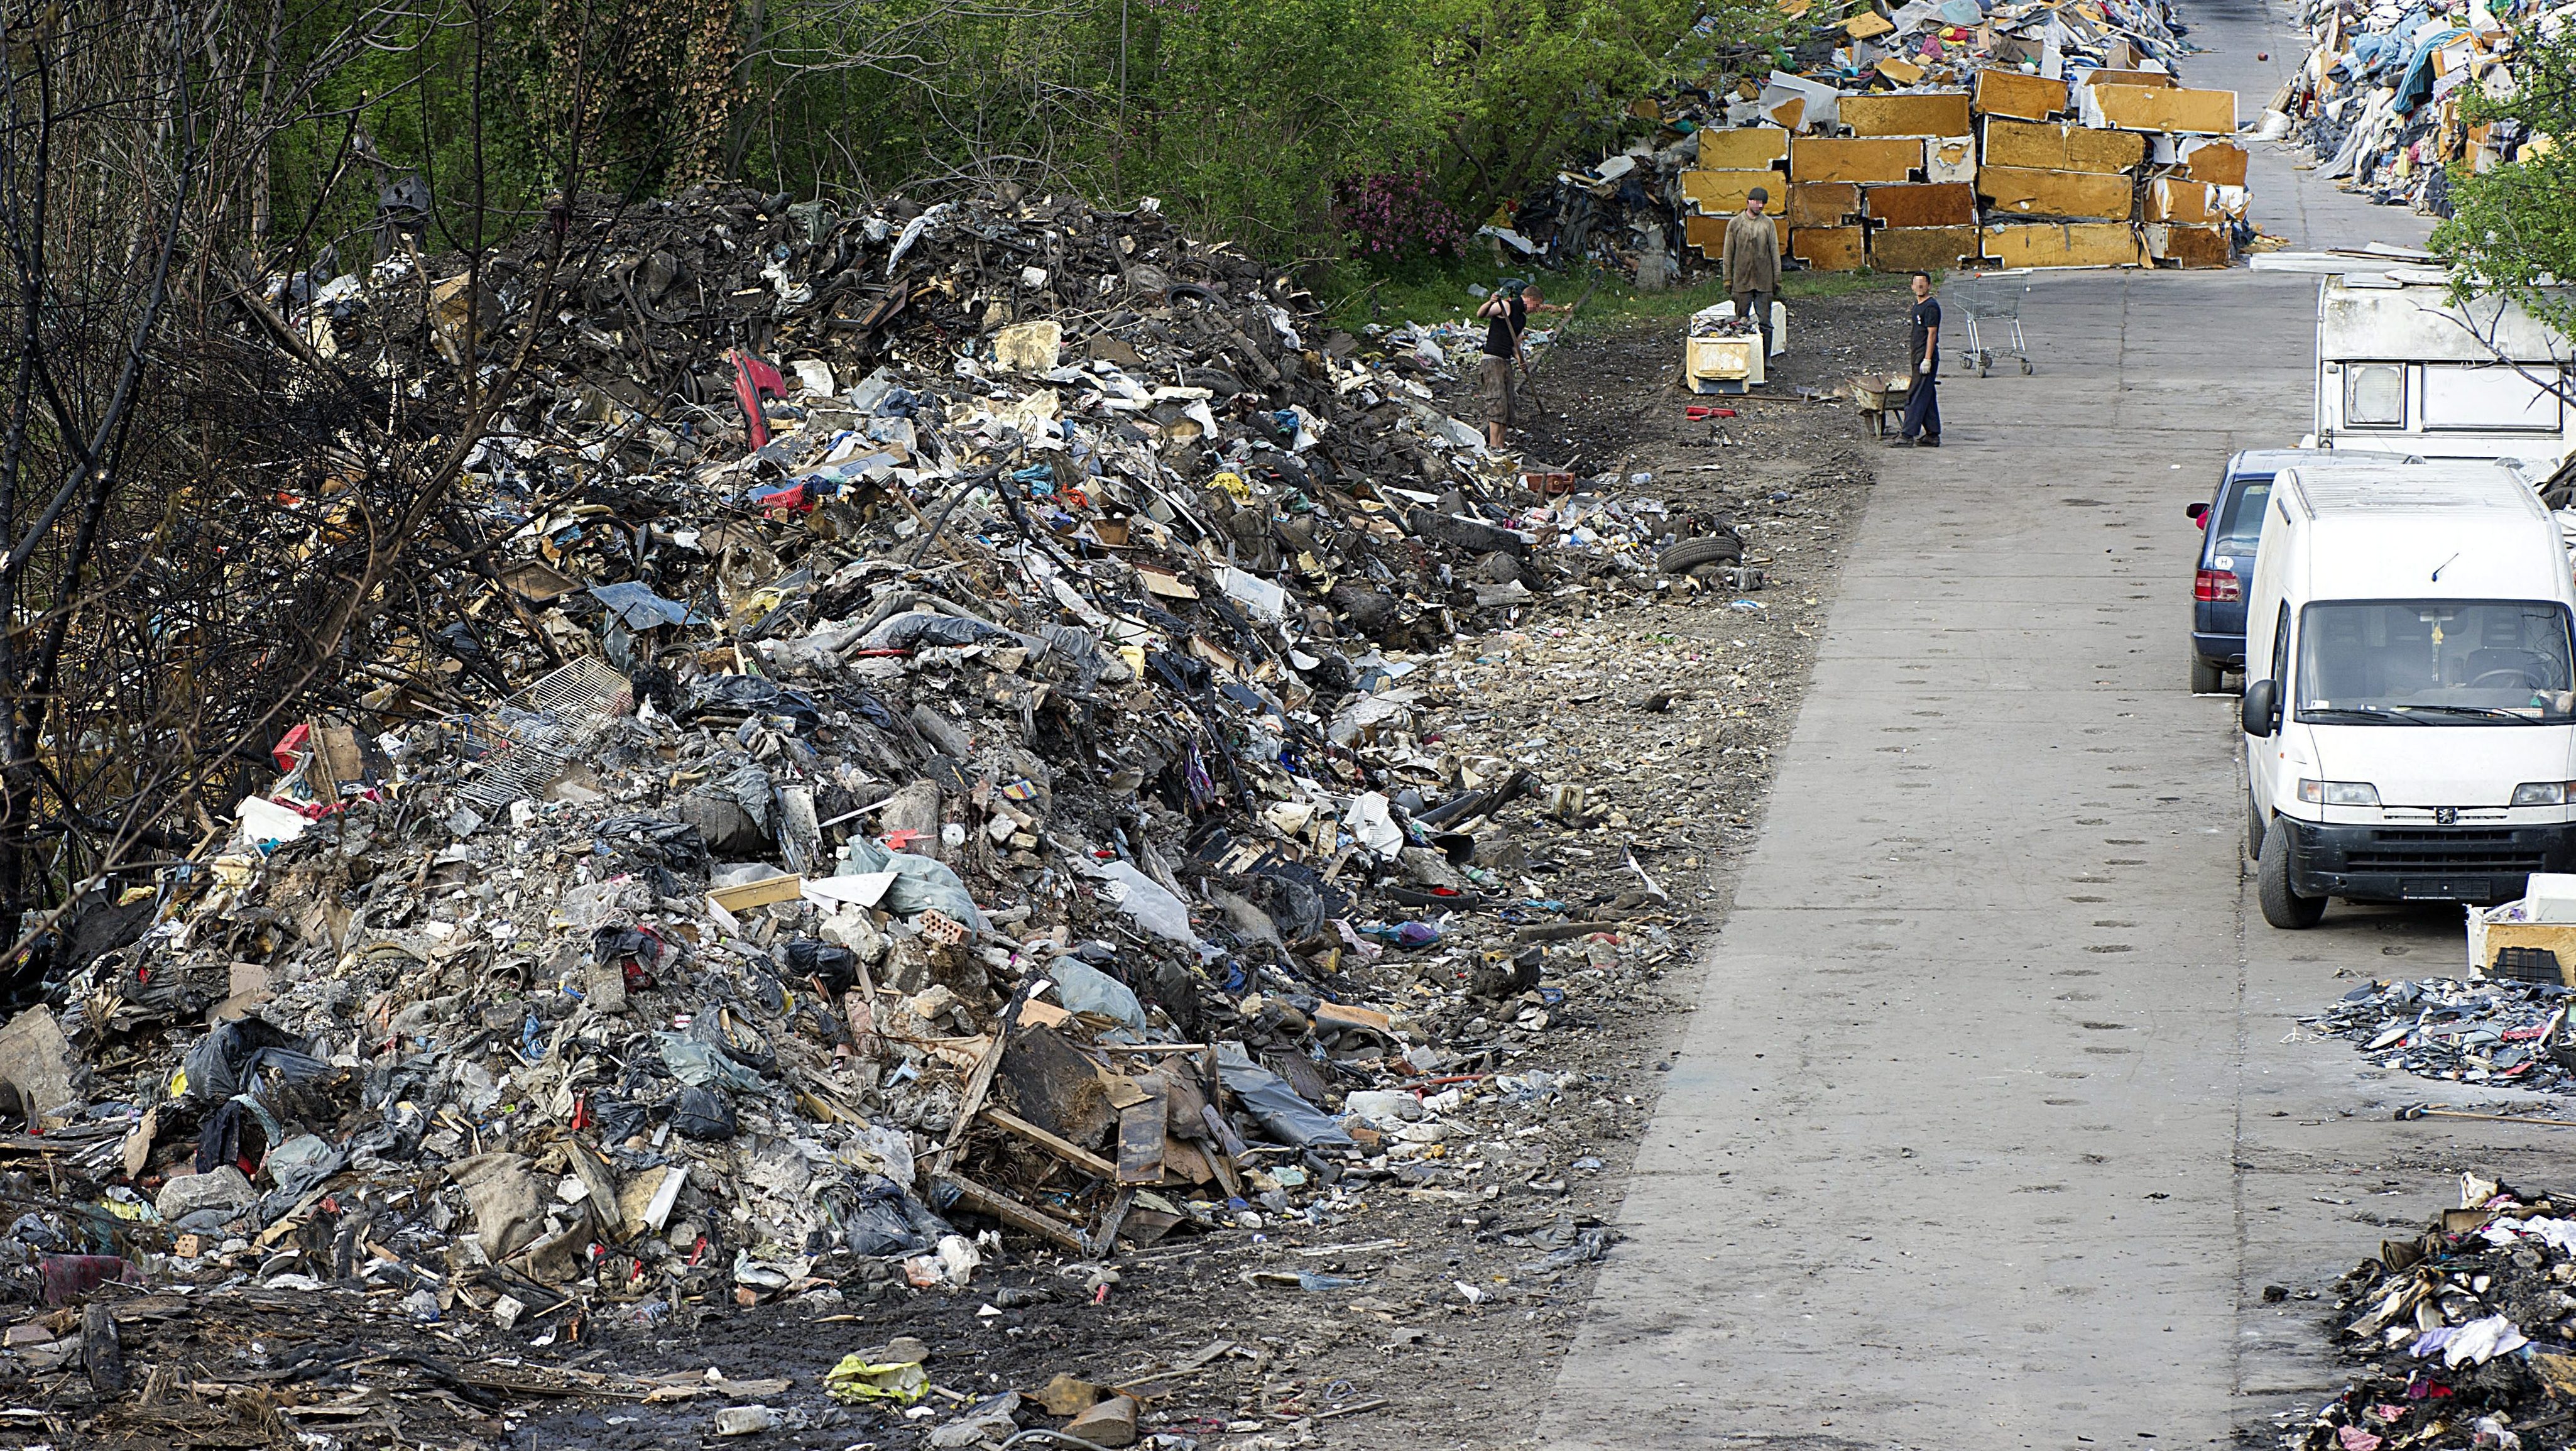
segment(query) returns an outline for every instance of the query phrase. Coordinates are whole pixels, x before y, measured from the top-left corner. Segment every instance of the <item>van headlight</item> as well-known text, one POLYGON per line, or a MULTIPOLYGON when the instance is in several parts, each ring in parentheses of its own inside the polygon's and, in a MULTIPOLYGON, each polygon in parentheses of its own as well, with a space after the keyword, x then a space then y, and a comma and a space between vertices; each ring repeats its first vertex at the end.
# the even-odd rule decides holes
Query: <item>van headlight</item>
POLYGON ((2576 783, 2557 781, 2524 783, 2515 787, 2510 804, 2515 807, 2536 806, 2562 806, 2576 799, 2576 783))
MULTIPOLYGON (((2374 786, 2369 783, 2326 781, 2302 778, 2298 783, 2299 800, 2309 804, 2376 807, 2381 804, 2374 786)), ((2521 801, 2518 789, 2515 804, 2526 804, 2521 801)))

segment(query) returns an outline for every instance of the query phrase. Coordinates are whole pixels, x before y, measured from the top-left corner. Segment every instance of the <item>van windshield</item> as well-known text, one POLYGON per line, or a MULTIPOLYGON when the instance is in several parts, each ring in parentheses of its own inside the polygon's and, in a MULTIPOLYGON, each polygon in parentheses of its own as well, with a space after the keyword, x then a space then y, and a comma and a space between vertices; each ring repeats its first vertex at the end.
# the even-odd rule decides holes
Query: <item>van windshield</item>
POLYGON ((2576 718, 2568 611, 2556 602, 2420 600, 2319 602, 2302 609, 2298 631, 2297 714, 2302 721, 2332 724, 2508 725, 2565 722, 2576 718))

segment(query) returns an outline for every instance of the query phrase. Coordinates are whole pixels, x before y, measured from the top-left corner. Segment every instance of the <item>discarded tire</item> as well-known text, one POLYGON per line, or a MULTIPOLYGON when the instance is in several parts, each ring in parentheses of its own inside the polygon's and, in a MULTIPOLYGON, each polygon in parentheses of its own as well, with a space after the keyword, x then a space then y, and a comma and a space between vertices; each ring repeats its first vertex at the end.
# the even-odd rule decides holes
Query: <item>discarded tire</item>
POLYGON ((1741 539, 1729 534, 1680 541, 1664 550, 1656 558, 1657 569, 1667 574, 1683 574, 1701 565, 1738 562, 1742 557, 1743 547, 1741 539))

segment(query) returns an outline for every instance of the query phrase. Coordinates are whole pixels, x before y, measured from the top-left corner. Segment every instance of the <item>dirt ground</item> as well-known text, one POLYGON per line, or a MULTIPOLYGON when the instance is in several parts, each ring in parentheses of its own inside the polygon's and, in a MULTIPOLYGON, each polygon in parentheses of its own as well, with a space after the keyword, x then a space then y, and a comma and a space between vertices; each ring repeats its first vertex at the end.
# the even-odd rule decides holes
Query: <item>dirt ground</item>
MULTIPOLYGON (((1524 801, 1502 818, 1522 842, 1515 874, 1616 929, 1550 944, 1543 1003, 1449 1025, 1461 1065, 1512 1076, 1447 1118, 1470 1127, 1430 1158, 1344 1178, 1308 1210, 1250 1228, 1175 1237, 1107 1265, 1001 1254, 960 1294, 876 1283, 753 1308, 711 1303, 652 1321, 612 1304, 501 1334, 484 1327, 419 1326, 390 1313, 317 1315, 273 1294, 226 1293, 126 1319, 127 1361, 155 1367, 157 1392, 88 1411, 65 1404, 0 1422, 0 1444, 263 1444, 288 1426, 316 1451, 361 1444, 619 1448, 714 1442, 716 1410, 757 1400, 783 1413, 780 1426, 729 1445, 911 1448, 982 1396, 1033 1392, 1060 1373, 1141 1393, 1147 1444, 1231 1447, 1487 1448, 1528 1443, 1618 1217, 1630 1161, 1694 990, 1699 950, 1725 925, 1735 872, 1766 810, 1771 758, 1794 722, 1841 560, 1881 461, 1850 403, 1799 401, 1903 354, 1901 287, 1793 304, 1789 350, 1756 398, 1691 397, 1674 386, 1677 325, 1580 332, 1542 365, 1529 456, 1587 473, 1617 465, 1640 494, 1734 522, 1768 587, 1740 592, 1639 574, 1537 600, 1507 628, 1425 662, 1444 750, 1507 756, 1587 796, 1572 826, 1524 801), (835 1405, 821 1377, 841 1356, 904 1336, 928 1346, 933 1395, 908 1410, 835 1405), (714 1372, 733 1382, 787 1376, 785 1390, 644 1404, 584 1396, 582 1377, 714 1372), (189 1399, 193 1380, 291 1382, 304 1405, 289 1410, 189 1399), (315 1389, 353 1388, 341 1418, 311 1412, 315 1389), (397 1371, 395 1394, 355 1395, 397 1371), (1690 422, 1690 403, 1732 412, 1690 422)), ((1510 923, 1456 924, 1462 941, 1511 944, 1510 923)))

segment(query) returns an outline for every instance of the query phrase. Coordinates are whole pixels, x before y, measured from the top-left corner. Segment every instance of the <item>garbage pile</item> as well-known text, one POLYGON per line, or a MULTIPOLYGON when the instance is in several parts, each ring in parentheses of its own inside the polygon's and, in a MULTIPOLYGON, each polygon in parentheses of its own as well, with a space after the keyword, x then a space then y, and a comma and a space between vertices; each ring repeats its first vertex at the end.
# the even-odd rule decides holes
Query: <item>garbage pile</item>
MULTIPOLYGON (((415 582, 430 611, 380 638, 354 693, 278 737, 269 778, 195 857, 127 875, 90 904, 43 995, 0 1030, 0 1200, 18 1220, 0 1256, 0 1300, 57 1307, 112 1279, 293 1295, 358 1286, 413 1322, 517 1339, 599 1314, 646 1326, 693 1303, 882 1298, 969 1285, 996 1254, 1100 1257, 1175 1235, 1325 1218, 1358 1185, 1463 1181, 1441 1151, 1443 1109, 1540 1100, 1566 1085, 1510 1068, 1589 980, 1632 967, 1661 888, 1615 838, 1599 870, 1627 887, 1572 893, 1520 840, 1544 815, 1568 833, 1628 824, 1528 754, 1465 745, 1434 716, 1425 667, 1466 630, 1613 589, 1681 597, 1759 587, 1729 522, 1639 497, 1645 475, 1534 486, 1441 409, 1435 354, 1326 332, 1303 294, 1227 248, 1190 242, 1157 215, 997 197, 859 217, 713 188, 604 222, 561 352, 539 357, 469 467, 462 558, 415 582)), ((504 279, 482 306, 396 262, 295 290, 295 328, 401 376, 415 336, 456 360, 500 351, 532 294, 504 279)), ((892 1360, 850 1372, 901 1401, 922 1383, 892 1360)), ((484 275, 525 277, 527 250, 484 275)))
POLYGON ((1561 172, 1550 190, 1521 207, 1511 231, 1487 230, 1521 252, 1558 261, 1589 257, 1645 276, 1663 273, 1668 249, 1720 261, 1726 224, 1757 186, 1766 192, 1784 253, 1817 270, 2146 265, 2225 267, 2253 239, 2234 92, 2184 89, 2176 78, 2185 29, 2167 4, 2121 3, 2101 7, 1911 0, 1814 27, 1795 53, 1796 68, 1741 81, 1730 91, 1639 102, 1633 111, 1658 129, 1589 170, 1561 172))
POLYGON ((2576 991, 2551 983, 2513 981, 2425 979, 2360 987, 2323 1013, 2301 1021, 2313 1033, 2352 1040, 2376 1065, 2439 1080, 2565 1093, 2576 1092, 2576 1035, 2567 1027, 2568 1001, 2576 991))
POLYGON ((2391 1451, 2397 1448, 2479 1448, 2508 1451, 2563 1445, 2576 1425, 2576 1294, 2576 1221, 2553 1195, 2527 1194, 2473 1174, 2462 1175, 2461 1207, 2444 1212, 2416 1238, 2389 1240, 2337 1283, 2335 1307, 2341 1353, 2358 1367, 2354 1380, 2310 1420, 2285 1436, 2285 1444, 2306 1451, 2391 1451))
POLYGON ((2438 216, 2449 216, 2449 164, 2464 163, 2479 173, 2514 160, 2531 137, 2519 121, 2505 120, 2471 126, 2461 109, 2462 91, 2473 84, 2498 99, 2510 96, 2520 41, 2509 20, 2483 6, 2363 4, 2355 0, 2317 0, 2305 14, 2311 45, 2305 64, 2272 101, 2288 132, 2312 151, 2325 175, 2383 205, 2403 205, 2438 216))

